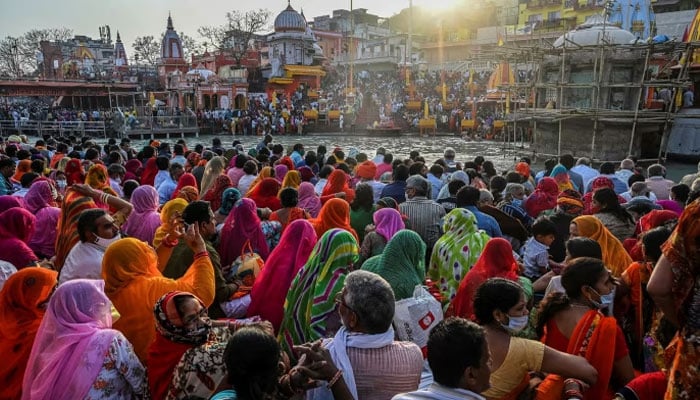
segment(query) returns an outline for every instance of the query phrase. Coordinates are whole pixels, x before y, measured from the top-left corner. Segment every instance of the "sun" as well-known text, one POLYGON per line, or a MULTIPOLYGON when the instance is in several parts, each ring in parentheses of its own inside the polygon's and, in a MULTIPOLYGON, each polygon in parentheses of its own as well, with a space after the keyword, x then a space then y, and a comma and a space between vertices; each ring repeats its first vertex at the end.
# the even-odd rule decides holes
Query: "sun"
POLYGON ((468 1, 462 0, 413 0, 413 5, 416 6, 425 7, 437 12, 442 11, 446 11, 450 10, 464 7, 468 1))

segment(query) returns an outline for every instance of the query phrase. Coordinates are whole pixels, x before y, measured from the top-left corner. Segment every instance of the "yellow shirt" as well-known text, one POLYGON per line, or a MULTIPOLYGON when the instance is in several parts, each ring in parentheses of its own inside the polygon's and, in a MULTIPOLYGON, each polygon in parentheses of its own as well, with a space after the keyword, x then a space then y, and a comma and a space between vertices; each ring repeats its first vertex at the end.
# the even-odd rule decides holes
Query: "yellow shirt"
POLYGON ((519 385, 530 371, 540 371, 544 354, 545 345, 538 341, 514 337, 511 337, 507 355, 499 368, 491 373, 490 382, 491 387, 486 391, 481 394, 488 399, 497 399, 507 395, 519 385))

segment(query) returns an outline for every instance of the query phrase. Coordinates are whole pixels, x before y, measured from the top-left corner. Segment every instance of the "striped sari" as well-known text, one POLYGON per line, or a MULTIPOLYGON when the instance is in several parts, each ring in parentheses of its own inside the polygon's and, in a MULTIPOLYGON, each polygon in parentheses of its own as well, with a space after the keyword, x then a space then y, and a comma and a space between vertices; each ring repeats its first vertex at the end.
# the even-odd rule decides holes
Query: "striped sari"
POLYGON ((57 229, 56 252, 56 257, 54 263, 56 270, 60 272, 63 265, 68 254, 74 245, 79 241, 79 237, 77 229, 77 223, 80 213, 84 210, 98 208, 98 207, 91 197, 84 195, 68 187, 63 201, 57 229))
POLYGON ((335 228, 328 231, 319 239, 306 263, 298 273, 291 285, 285 301, 284 314, 278 338, 283 350, 287 352, 292 359, 296 359, 292 350, 293 346, 323 338, 331 337, 334 333, 331 328, 327 326, 328 319, 337 313, 335 301, 335 296, 341 292, 346 276, 352 269, 353 263, 358 260, 358 245, 353 235, 344 230, 335 228))

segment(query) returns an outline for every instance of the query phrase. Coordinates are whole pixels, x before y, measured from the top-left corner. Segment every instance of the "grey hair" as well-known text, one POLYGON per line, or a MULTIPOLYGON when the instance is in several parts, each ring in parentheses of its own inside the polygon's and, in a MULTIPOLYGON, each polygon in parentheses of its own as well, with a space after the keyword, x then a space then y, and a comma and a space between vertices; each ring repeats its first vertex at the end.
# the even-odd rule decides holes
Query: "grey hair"
POLYGON ((427 196, 429 193, 430 185, 427 179, 426 179, 420 175, 411 175, 406 181, 406 187, 412 187, 416 189, 416 195, 421 196, 427 196))
POLYGON ((389 283, 377 274, 367 271, 360 270, 349 273, 344 282, 345 294, 345 300, 348 306, 357 315, 360 325, 370 334, 376 334, 386 332, 392 324, 395 308, 395 299, 393 291, 389 283))
POLYGON ((489 190, 485 189, 480 189, 480 194, 479 201, 494 201, 494 197, 492 193, 489 190))
POLYGON ((581 157, 577 160, 577 164, 575 165, 584 165, 589 166, 591 165, 591 161, 589 158, 585 157, 581 157))
POLYGON ((523 184, 515 183, 512 182, 507 184, 502 194, 504 198, 508 200, 512 199, 512 194, 517 191, 525 191, 523 184))
POLYGON ((651 164, 647 169, 647 171, 648 177, 657 176, 664 176, 665 178, 666 172, 665 168, 663 165, 659 164, 651 164))

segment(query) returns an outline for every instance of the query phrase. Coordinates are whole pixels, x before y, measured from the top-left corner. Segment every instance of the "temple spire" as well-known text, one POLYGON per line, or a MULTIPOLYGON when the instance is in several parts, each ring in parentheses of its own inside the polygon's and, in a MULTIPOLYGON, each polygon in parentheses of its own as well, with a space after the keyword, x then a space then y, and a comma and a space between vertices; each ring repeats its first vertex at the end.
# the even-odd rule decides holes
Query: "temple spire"
POLYGON ((117 33, 116 42, 119 43, 121 42, 120 34, 118 30, 117 33))
POLYGON ((172 30, 174 29, 172 20, 170 11, 169 14, 167 22, 167 29, 172 30))

